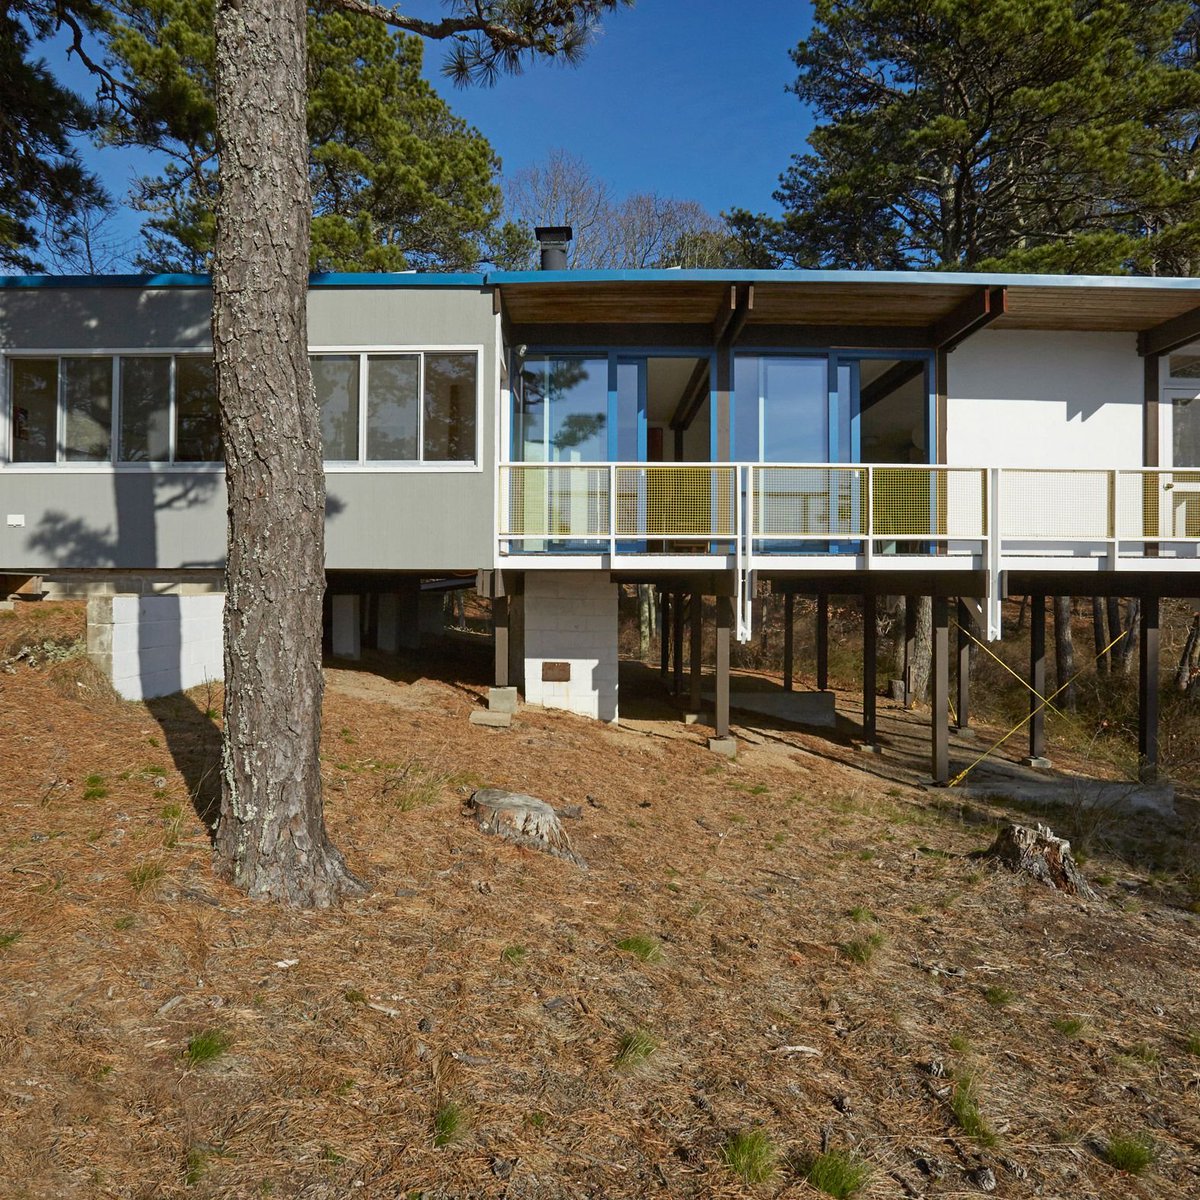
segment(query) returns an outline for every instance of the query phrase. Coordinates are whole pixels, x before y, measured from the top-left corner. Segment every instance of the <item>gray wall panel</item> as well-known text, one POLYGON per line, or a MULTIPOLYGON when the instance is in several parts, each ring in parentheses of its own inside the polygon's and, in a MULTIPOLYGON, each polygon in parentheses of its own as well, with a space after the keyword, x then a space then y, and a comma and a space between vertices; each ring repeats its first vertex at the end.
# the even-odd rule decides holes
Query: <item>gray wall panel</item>
MULTIPOLYGON (((310 293, 310 344, 317 346, 481 346, 482 407, 478 447, 482 471, 336 471, 328 475, 327 564, 332 569, 434 571, 475 569, 492 565, 495 491, 496 324, 490 295, 472 288, 407 287, 370 289, 318 288, 310 293)), ((28 471, 0 465, 0 570, 49 572, 56 568, 174 569, 220 565, 225 555, 225 493, 222 473, 172 469, 158 472, 62 469, 28 471), (9 527, 8 514, 23 514, 25 527, 9 527)), ((171 288, 150 290, 115 288, 0 290, 0 350, 71 349, 201 348, 209 345, 209 294, 207 289, 171 288)))
POLYGON ((211 347, 210 316, 210 295, 207 288, 174 288, 144 289, 119 287, 85 288, 54 287, 0 290, 0 349, 108 349, 163 348, 193 349, 211 347))

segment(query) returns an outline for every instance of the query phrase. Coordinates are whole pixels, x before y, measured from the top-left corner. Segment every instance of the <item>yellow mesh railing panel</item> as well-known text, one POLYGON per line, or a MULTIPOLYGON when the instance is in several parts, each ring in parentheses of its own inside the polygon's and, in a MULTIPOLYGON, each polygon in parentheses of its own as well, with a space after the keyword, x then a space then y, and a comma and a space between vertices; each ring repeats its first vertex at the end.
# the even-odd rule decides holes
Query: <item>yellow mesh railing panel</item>
POLYGON ((737 468, 730 466, 679 466, 671 464, 616 467, 617 490, 616 531, 618 537, 724 539, 736 536, 736 504, 737 468))
POLYGON ((860 467, 817 467, 765 466, 753 470, 754 494, 753 533, 756 538, 787 537, 825 539, 860 536, 866 527, 866 471, 860 467))
POLYGON ((1009 469, 1003 472, 1000 493, 1000 533, 1003 538, 1019 540, 1091 539, 1104 540, 1110 535, 1110 471, 1097 470, 1009 469))
POLYGON ((515 538, 548 538, 593 539, 609 536, 609 471, 607 467, 572 465, 537 466, 526 465, 505 468, 508 478, 507 527, 501 530, 501 536, 515 538))
POLYGON ((1117 526, 1120 537, 1133 539, 1168 540, 1200 537, 1200 471, 1176 470, 1119 471, 1117 485, 1117 526))

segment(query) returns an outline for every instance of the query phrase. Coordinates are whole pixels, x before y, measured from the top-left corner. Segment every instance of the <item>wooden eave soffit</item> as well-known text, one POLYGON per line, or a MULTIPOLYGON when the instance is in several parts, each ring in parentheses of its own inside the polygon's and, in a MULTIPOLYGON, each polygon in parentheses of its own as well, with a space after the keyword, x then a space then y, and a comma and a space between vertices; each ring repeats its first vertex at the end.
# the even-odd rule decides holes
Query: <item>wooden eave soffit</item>
POLYGON ((1137 350, 1141 357, 1154 357, 1170 353, 1200 338, 1200 308, 1196 308, 1170 319, 1139 333, 1137 337, 1137 350))

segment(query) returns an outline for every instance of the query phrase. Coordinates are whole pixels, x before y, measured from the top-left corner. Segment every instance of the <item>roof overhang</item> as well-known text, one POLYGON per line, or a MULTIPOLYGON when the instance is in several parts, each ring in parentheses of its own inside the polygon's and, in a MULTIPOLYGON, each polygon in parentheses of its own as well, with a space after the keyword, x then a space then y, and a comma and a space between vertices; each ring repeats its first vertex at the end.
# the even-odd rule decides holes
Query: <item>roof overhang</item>
POLYGON ((788 271, 725 272, 669 271, 629 272, 492 272, 486 282, 500 290, 510 322, 529 326, 640 325, 714 326, 728 310, 731 285, 750 285, 754 303, 746 314, 742 341, 753 343, 755 327, 795 327, 846 332, 858 327, 907 331, 906 342, 925 340, 931 347, 955 345, 961 336, 944 336, 964 324, 958 319, 978 308, 980 323, 996 329, 1057 330, 1144 333, 1186 317, 1200 306, 1200 280, 1135 277, 1051 276, 917 272, 788 271))

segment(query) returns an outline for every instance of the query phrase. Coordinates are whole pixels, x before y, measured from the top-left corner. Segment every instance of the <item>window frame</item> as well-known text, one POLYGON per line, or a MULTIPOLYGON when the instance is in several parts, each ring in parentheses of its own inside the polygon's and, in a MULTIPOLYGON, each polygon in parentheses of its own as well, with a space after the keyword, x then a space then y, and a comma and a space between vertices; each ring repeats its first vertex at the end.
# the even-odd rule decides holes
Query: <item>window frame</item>
MULTIPOLYGON (((224 471, 224 462, 175 462, 177 438, 176 383, 176 359, 183 357, 213 357, 212 347, 160 347, 81 348, 57 347, 0 349, 0 421, 4 422, 0 442, 0 470, 28 473, 96 473, 161 471, 175 473, 208 473, 224 471), (119 460, 122 411, 120 391, 120 363, 123 358, 167 358, 171 360, 168 412, 170 460, 140 462, 119 460), (61 361, 65 358, 108 358, 112 365, 112 407, 109 459, 92 462, 69 462, 62 458, 65 415, 61 361), (9 363, 21 359, 56 359, 55 459, 35 462, 14 462, 12 374, 9 363)), ((482 473, 484 468, 482 439, 485 431, 484 347, 478 343, 398 345, 392 344, 338 344, 309 345, 308 355, 354 355, 359 357, 359 460, 323 462, 326 474, 359 473, 482 473), (475 358, 474 456, 469 460, 444 461, 404 460, 365 460, 365 441, 367 373, 364 360, 371 355, 413 355, 419 357, 418 449, 424 455, 425 354, 469 354, 475 358)))
POLYGON ((50 472, 81 472, 86 473, 163 471, 207 473, 224 470, 223 460, 176 462, 175 457, 177 440, 176 419, 176 360, 185 357, 213 359, 213 349, 204 347, 186 348, 138 347, 117 349, 96 349, 56 348, 8 350, 0 355, 0 385, 3 389, 0 418, 4 423, 4 434, 0 441, 0 463, 5 469, 27 473, 50 472), (120 459, 122 418, 121 387, 121 360, 130 358, 164 358, 170 361, 168 407, 168 436, 170 459, 155 461, 127 461, 120 459), (63 458, 66 414, 61 360, 86 358, 111 360, 111 406, 110 451, 108 459, 95 461, 69 461, 63 458), (57 366, 55 459, 37 462, 14 462, 12 376, 11 365, 15 360, 53 359, 57 366))
POLYGON ((358 458, 354 460, 330 460, 323 462, 326 474, 398 472, 431 473, 477 473, 483 470, 481 441, 484 429, 484 411, 483 348, 480 344, 354 345, 340 344, 310 345, 308 353, 310 358, 322 356, 357 356, 359 360, 358 375, 358 419, 357 440, 358 458), (369 360, 372 355, 394 357, 412 356, 418 358, 418 401, 417 445, 420 456, 425 454, 425 356, 429 354, 463 354, 475 357, 475 429, 473 458, 452 461, 416 459, 374 460, 366 459, 368 406, 369 360))

